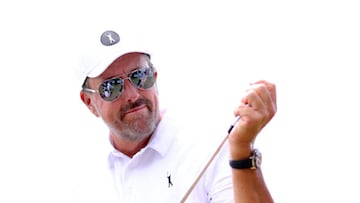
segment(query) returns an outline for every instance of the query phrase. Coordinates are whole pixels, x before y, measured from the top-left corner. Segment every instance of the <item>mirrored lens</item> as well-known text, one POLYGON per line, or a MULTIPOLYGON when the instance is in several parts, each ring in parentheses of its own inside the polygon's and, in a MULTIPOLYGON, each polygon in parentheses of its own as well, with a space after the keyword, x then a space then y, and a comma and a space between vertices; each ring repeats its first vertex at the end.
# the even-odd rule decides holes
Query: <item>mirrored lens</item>
POLYGON ((154 84, 156 79, 155 75, 154 70, 153 68, 141 68, 143 69, 138 69, 133 72, 129 75, 129 77, 133 85, 138 88, 143 89, 147 89, 151 88, 154 84))
MULTIPOLYGON (((152 87, 155 83, 156 79, 155 74, 155 72, 153 68, 142 68, 134 70, 130 73, 126 79, 129 79, 133 85, 137 88, 142 89, 148 89, 152 87)), ((104 100, 109 101, 113 101, 119 97, 123 91, 124 89, 124 79, 120 78, 112 78, 114 79, 105 80, 99 87, 98 91, 100 95, 104 100)))
POLYGON ((112 101, 118 98, 123 90, 124 86, 124 82, 122 79, 118 78, 114 79, 112 79, 104 81, 99 87, 99 93, 102 98, 107 101, 112 101))

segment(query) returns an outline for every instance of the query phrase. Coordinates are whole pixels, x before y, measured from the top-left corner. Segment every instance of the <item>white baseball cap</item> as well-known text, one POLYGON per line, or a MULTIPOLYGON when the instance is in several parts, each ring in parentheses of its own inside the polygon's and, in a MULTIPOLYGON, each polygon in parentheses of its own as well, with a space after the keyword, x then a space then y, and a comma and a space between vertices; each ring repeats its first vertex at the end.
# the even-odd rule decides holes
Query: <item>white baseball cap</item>
POLYGON ((87 77, 97 77, 107 69, 112 62, 122 55, 133 52, 137 52, 146 54, 150 56, 151 55, 148 49, 150 49, 149 44, 145 40, 146 31, 137 28, 126 26, 121 27, 107 26, 105 24, 94 26, 89 26, 90 28, 78 35, 78 39, 74 39, 79 47, 77 51, 77 64, 75 68, 75 74, 80 86, 81 87, 87 77))

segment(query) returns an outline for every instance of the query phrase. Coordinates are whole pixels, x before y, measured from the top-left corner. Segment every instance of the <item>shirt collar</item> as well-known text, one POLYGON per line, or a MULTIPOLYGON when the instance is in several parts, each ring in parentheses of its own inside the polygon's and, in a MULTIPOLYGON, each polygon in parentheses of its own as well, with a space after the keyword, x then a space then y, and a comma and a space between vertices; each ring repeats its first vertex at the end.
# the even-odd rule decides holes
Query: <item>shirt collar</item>
POLYGON ((168 153, 171 148, 171 146, 174 142, 177 136, 175 135, 179 132, 178 131, 177 127, 174 125, 174 121, 172 119, 169 115, 165 114, 156 129, 154 133, 147 146, 148 148, 152 149, 157 152, 163 157, 168 153))
MULTIPOLYGON (((164 157, 168 153, 171 148, 171 145, 174 143, 177 136, 176 135, 178 132, 178 128, 174 125, 175 123, 173 119, 167 114, 169 113, 165 113, 162 118, 158 125, 149 141, 148 145, 143 148, 140 152, 146 151, 146 150, 150 149, 158 153, 160 156, 164 157)), ((114 161, 110 161, 116 157, 124 159, 130 159, 125 155, 121 152, 115 149, 115 148, 110 138, 110 142, 112 147, 112 152, 110 153, 109 160, 111 164, 114 161)))

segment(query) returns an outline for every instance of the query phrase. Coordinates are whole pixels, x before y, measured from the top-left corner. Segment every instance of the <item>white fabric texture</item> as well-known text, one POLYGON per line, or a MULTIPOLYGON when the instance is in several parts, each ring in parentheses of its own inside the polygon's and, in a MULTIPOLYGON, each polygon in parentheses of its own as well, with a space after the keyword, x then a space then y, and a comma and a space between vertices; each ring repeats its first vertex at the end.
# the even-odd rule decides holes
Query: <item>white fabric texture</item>
MULTIPOLYGON (((85 199, 94 200, 100 200, 96 202, 145 203, 143 202, 156 203, 160 203, 179 202, 193 183, 220 143, 218 139, 211 139, 212 133, 203 129, 197 130, 194 128, 185 128, 177 126, 170 117, 165 116, 160 123, 150 141, 148 145, 139 152, 132 159, 113 148, 112 152, 108 155, 108 168, 110 172, 104 170, 88 178, 88 192, 85 191, 85 198, 79 202, 85 202, 85 199)), ((227 143, 209 167, 188 198, 186 202, 200 203, 203 202, 220 203, 233 202, 231 171, 228 162, 228 147, 227 143)))

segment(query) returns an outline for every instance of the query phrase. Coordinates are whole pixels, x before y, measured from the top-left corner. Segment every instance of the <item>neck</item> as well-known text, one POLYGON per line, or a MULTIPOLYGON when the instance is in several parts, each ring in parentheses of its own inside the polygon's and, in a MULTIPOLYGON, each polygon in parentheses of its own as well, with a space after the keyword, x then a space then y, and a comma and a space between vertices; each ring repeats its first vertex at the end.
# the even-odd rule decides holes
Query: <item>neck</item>
POLYGON ((149 136, 146 138, 142 140, 138 141, 133 141, 121 139, 121 140, 112 135, 110 135, 110 138, 115 148, 126 155, 131 158, 138 152, 147 145, 151 137, 152 136, 149 136))

